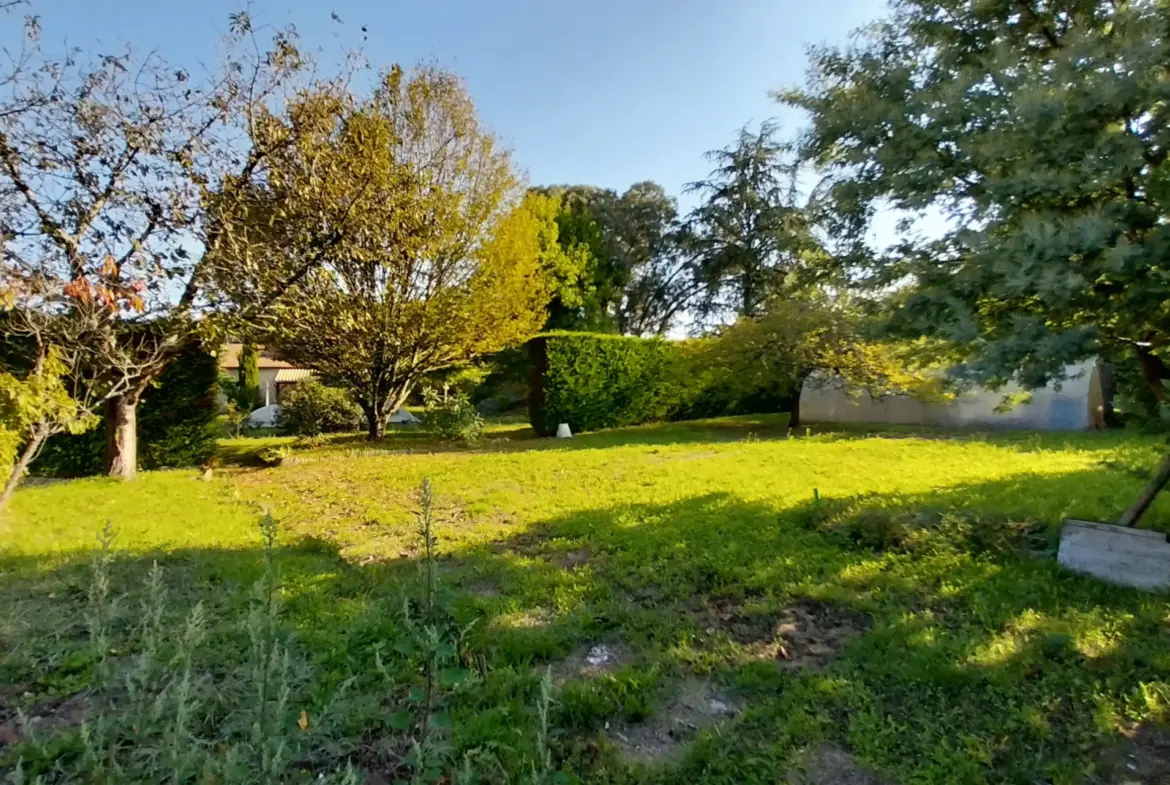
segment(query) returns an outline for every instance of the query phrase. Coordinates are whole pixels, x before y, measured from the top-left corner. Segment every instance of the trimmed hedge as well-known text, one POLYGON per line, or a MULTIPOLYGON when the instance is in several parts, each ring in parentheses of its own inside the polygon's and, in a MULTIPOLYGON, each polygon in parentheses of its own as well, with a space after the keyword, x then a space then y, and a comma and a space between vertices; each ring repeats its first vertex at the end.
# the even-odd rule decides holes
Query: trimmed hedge
POLYGON ((532 383, 530 391, 530 421, 537 433, 546 436, 555 433, 558 423, 567 422, 574 432, 621 426, 668 418, 677 405, 678 394, 672 381, 678 376, 672 367, 677 355, 666 341, 577 332, 555 332, 536 337, 529 344, 532 362, 532 383))
POLYGON ((671 340, 608 335, 591 332, 549 332, 530 340, 529 416, 532 426, 539 435, 552 436, 561 422, 567 422, 574 433, 666 420, 686 420, 726 415, 789 411, 794 393, 774 387, 756 388, 744 387, 744 379, 737 379, 717 357, 717 344, 711 339, 671 340))
MULTIPOLYGON (((142 468, 151 469, 200 465, 216 450, 218 371, 216 359, 197 345, 192 345, 175 357, 159 377, 158 382, 144 393, 138 407, 138 461, 142 468)), ((50 438, 32 468, 33 473, 52 476, 71 477, 100 474, 104 471, 106 431, 104 420, 91 430, 79 435, 63 434, 50 438)))
POLYGON ((531 424, 539 435, 554 435, 558 424, 566 421, 575 432, 661 421, 785 410, 792 396, 775 390, 746 390, 711 356, 712 343, 706 340, 676 341, 576 332, 550 332, 529 341, 531 368, 529 399, 531 424))

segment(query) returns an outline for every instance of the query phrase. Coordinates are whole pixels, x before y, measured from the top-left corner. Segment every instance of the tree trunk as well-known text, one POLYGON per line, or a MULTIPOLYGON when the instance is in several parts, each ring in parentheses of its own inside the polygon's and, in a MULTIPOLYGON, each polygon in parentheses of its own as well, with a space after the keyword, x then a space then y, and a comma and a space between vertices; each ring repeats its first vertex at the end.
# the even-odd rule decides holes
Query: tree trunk
POLYGON ((37 454, 49 434, 49 428, 34 427, 29 439, 13 467, 0 495, 0 514, 2 514, 12 496, 19 485, 28 467, 37 454))
POLYGON ((378 404, 362 404, 361 407, 367 419, 368 433, 368 440, 373 441, 383 438, 385 434, 385 427, 386 417, 383 412, 382 407, 378 404))
POLYGON ((1138 347, 1137 353, 1141 375, 1147 386, 1150 396, 1147 406, 1147 414, 1153 418, 1158 417, 1161 405, 1166 401, 1166 390, 1162 380, 1168 376, 1168 370, 1161 358, 1154 354, 1146 347, 1138 347))
POLYGON ((793 397, 790 404, 790 415, 788 425, 789 430, 801 427, 801 420, 800 403, 801 395, 806 378, 802 376, 797 380, 793 397))
POLYGON ((107 435, 106 456, 106 471, 108 476, 128 480, 135 480, 137 468, 137 442, 136 423, 138 399, 138 394, 127 393, 107 401, 105 414, 107 435))

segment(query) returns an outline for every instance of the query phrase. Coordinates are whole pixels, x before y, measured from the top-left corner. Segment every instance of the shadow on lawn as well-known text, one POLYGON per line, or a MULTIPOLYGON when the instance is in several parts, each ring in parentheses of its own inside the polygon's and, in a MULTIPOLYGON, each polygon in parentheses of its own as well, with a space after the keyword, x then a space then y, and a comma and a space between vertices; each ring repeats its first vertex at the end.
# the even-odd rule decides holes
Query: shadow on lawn
MULTIPOLYGON (((1170 638, 1165 597, 1113 587, 1063 572, 1051 561, 1025 552, 1050 535, 1055 516, 1014 528, 1040 500, 1068 499, 1058 514, 1128 497, 1140 482, 1122 472, 1102 471, 977 483, 919 495, 835 499, 784 509, 715 493, 661 505, 635 504, 587 510, 536 524, 509 538, 443 556, 442 572, 462 621, 476 621, 472 639, 485 679, 465 697, 467 711, 490 715, 505 706, 522 708, 505 723, 478 722, 456 744, 497 744, 504 750, 532 721, 523 711, 535 685, 534 667, 562 662, 586 645, 608 642, 629 654, 619 668, 568 688, 557 722, 572 734, 560 749, 582 776, 626 782, 605 755, 582 754, 574 741, 597 736, 610 721, 639 719, 661 702, 680 678, 711 672, 747 706, 734 734, 699 741, 678 772, 640 775, 638 781, 774 781, 780 764, 801 748, 829 739, 846 746, 888 775, 928 782, 1072 781, 1086 773, 1113 739, 1112 723, 1158 720, 1170 706, 1170 638), (843 608, 868 620, 822 669, 790 671, 736 643, 719 619, 770 618, 801 602, 843 608)), ((330 542, 301 539, 277 551, 285 594, 285 620, 316 679, 302 685, 294 703, 317 711, 331 687, 353 676, 359 692, 380 690, 374 651, 400 634, 401 596, 418 566, 407 557, 359 567, 345 562, 330 542)), ((69 694, 85 684, 86 554, 57 563, 0 555, 0 598, 12 615, 0 632, 0 680, 35 694, 69 694)), ((129 592, 118 621, 123 633, 136 623, 136 593, 151 562, 160 561, 180 614, 197 600, 209 604, 215 624, 216 657, 241 657, 247 641, 236 626, 248 610, 248 585, 262 574, 262 553, 258 550, 191 550, 118 556, 111 576, 116 593, 129 592)), ((369 730, 356 726, 352 742, 332 748, 340 756, 369 743, 369 730)))
MULTIPOLYGON (((810 745, 826 739, 844 744, 887 773, 928 782, 1079 781, 1117 739, 1117 728, 1164 719, 1170 706, 1170 633, 1165 596, 1145 594, 1075 576, 1028 552, 1049 520, 995 538, 993 528, 1013 521, 982 508, 963 519, 918 514, 923 510, 971 510, 973 501, 1100 493, 1101 473, 1083 473, 971 485, 917 497, 871 497, 827 513, 821 504, 780 511, 719 493, 664 506, 636 505, 569 515, 464 556, 475 586, 488 597, 475 603, 490 625, 485 642, 502 661, 555 660, 587 643, 617 642, 635 652, 628 667, 649 669, 665 680, 712 668, 739 687, 750 710, 733 739, 697 750, 683 775, 714 782, 713 769, 746 777, 759 748, 810 745), (827 671, 794 673, 770 661, 735 655, 714 618, 775 618, 786 608, 810 602, 844 606, 871 619, 867 629, 847 644, 827 671), (859 544, 876 517, 904 516, 922 528, 887 549, 859 544), (559 597, 575 598, 557 610, 559 597)), ((608 717, 598 716, 580 723, 595 732, 608 717)))
POLYGON ((780 413, 649 424, 578 434, 571 439, 538 438, 526 423, 509 423, 488 429, 481 441, 471 446, 439 441, 417 426, 396 426, 382 439, 370 442, 364 434, 334 435, 324 447, 301 449, 290 438, 265 438, 231 440, 220 448, 219 457, 226 466, 260 467, 265 465, 258 455, 266 448, 278 443, 292 447, 292 462, 312 462, 387 454, 482 453, 539 450, 586 450, 639 445, 654 446, 741 441, 814 438, 819 440, 908 439, 984 442, 1023 452, 1070 450, 1116 452, 1121 441, 1135 444, 1134 455, 1124 460, 1124 470, 1147 473, 1154 464, 1158 438, 1135 439, 1133 435, 1116 431, 1081 433, 1019 431, 1007 429, 939 428, 924 426, 874 425, 843 423, 811 423, 789 430, 787 413, 780 413))

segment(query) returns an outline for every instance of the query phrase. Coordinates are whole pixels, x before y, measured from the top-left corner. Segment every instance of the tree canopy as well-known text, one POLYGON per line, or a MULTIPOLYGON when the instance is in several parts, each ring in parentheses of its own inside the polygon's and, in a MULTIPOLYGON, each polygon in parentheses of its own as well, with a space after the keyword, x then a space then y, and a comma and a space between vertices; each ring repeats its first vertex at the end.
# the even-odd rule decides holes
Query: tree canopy
POLYGON ((780 396, 791 398, 790 427, 799 425, 799 399, 802 388, 813 377, 818 384, 844 382, 851 393, 865 392, 875 397, 903 393, 923 399, 941 399, 945 394, 942 376, 926 363, 914 360, 932 356, 929 352, 918 352, 911 346, 872 338, 872 321, 858 303, 846 297, 809 295, 799 298, 777 298, 769 302, 758 318, 744 317, 721 331, 709 349, 744 389, 773 390, 780 396))
POLYGON ((296 126, 278 122, 286 95, 336 93, 336 84, 313 81, 290 30, 275 31, 271 41, 261 41, 246 14, 236 14, 220 71, 199 76, 170 66, 156 54, 141 56, 131 49, 116 54, 93 55, 72 49, 59 57, 40 50, 37 23, 30 24, 24 50, 8 61, 12 71, 0 75, 0 289, 7 312, 2 326, 7 339, 32 341, 43 355, 51 345, 66 350, 61 361, 78 363, 66 375, 82 380, 87 402, 107 406, 108 471, 126 479, 136 472, 135 412, 139 399, 191 337, 212 304, 207 291, 214 263, 235 263, 229 254, 219 253, 215 228, 224 226, 213 210, 267 177, 266 157, 296 140, 296 126), (271 128, 293 128, 294 134, 264 133, 271 128))
POLYGON ((380 435, 387 420, 423 376, 523 340, 542 327, 549 293, 549 270, 562 266, 555 222, 556 202, 536 194, 521 200, 510 157, 480 125, 463 84, 452 74, 429 67, 407 73, 395 66, 368 99, 308 99, 291 114, 312 119, 313 129, 268 159, 268 182, 231 203, 221 247, 242 263, 222 266, 219 288, 285 357, 350 390, 366 415, 371 439, 380 435), (267 318, 255 321, 253 304, 266 302, 267 318))
POLYGON ((974 4, 957 0, 896 0, 891 18, 867 31, 854 47, 814 49, 807 87, 781 93, 781 100, 808 111, 812 124, 800 143, 803 156, 827 175, 822 197, 840 219, 837 229, 856 240, 878 208, 888 204, 913 216, 940 209, 949 222, 940 236, 909 240, 876 259, 874 283, 902 287, 893 325, 921 334, 936 335, 967 347, 969 356, 962 369, 973 379, 997 385, 1013 379, 1030 388, 1062 377, 1067 364, 1095 355, 1139 357, 1147 381, 1160 398, 1170 344, 1170 279, 1166 263, 1170 234, 1165 217, 1170 212, 1168 20, 1166 3, 1144 0, 1114 3, 1095 0, 996 0, 974 4))
POLYGON ((716 166, 707 179, 689 185, 703 200, 688 219, 689 240, 696 257, 695 275, 704 293, 698 303, 701 316, 758 316, 769 299, 794 293, 806 287, 807 273, 819 251, 797 188, 797 165, 788 146, 779 140, 779 128, 767 121, 756 130, 744 127, 730 146, 706 154, 716 166))
POLYGON ((616 191, 588 186, 561 186, 536 190, 559 198, 561 205, 557 218, 559 241, 567 257, 576 260, 565 275, 558 276, 547 325, 549 329, 587 330, 638 335, 664 335, 678 320, 694 295, 695 284, 682 236, 676 203, 657 182, 637 182, 620 195, 616 191))

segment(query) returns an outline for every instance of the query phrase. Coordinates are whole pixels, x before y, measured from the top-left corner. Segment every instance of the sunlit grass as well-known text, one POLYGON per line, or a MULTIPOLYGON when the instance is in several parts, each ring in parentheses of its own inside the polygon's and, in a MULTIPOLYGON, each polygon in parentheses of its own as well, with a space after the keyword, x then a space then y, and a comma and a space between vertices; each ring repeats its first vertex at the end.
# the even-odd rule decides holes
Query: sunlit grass
MULTIPOLYGON (((101 479, 44 484, 17 493, 0 555, 4 598, 19 614, 0 676, 49 694, 75 683, 52 674, 84 640, 51 632, 76 623, 81 563, 105 520, 115 526, 125 585, 146 560, 162 559, 188 602, 202 600, 219 610, 246 606, 244 588, 259 570, 255 521, 268 508, 281 528, 285 616, 319 682, 298 698, 314 712, 331 685, 354 676, 360 690, 377 684, 372 647, 396 634, 402 585, 415 574, 412 518, 419 481, 431 476, 438 495, 443 576, 485 662, 486 674, 458 711, 456 745, 519 745, 532 717, 504 707, 526 705, 539 666, 559 663, 594 640, 619 641, 631 659, 605 677, 568 678, 561 696, 562 762, 585 782, 776 782, 798 750, 831 739, 889 776, 913 782, 1082 782, 1121 728, 1161 720, 1170 708, 1170 659, 1165 598, 1107 586, 1060 571, 1047 553, 1064 517, 1111 521, 1130 503, 1163 448, 1158 440, 1124 434, 942 433, 925 429, 813 429, 789 434, 784 417, 753 417, 644 427, 540 441, 521 423, 495 424, 479 446, 438 445, 417 429, 400 429, 375 446, 356 435, 335 437, 278 468, 249 467, 249 456, 288 437, 227 440, 224 465, 206 482, 197 470, 147 473, 128 486, 101 479), (667 701, 675 684, 696 677, 717 679, 747 707, 734 733, 703 736, 674 767, 629 771, 609 746, 588 757, 572 752, 667 701), (763 645, 733 628, 737 618, 778 618, 799 602, 844 609, 866 623, 822 665, 790 671, 760 657, 763 645)), ((1162 499, 1142 525, 1170 531, 1170 502, 1162 499)), ((360 727, 329 754, 353 754, 367 743, 360 727)))

